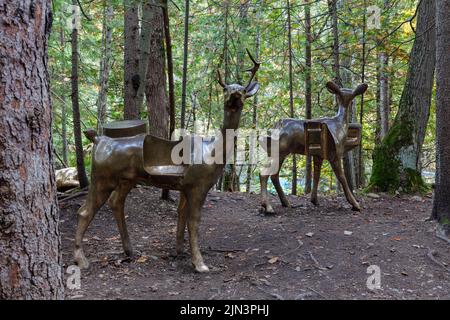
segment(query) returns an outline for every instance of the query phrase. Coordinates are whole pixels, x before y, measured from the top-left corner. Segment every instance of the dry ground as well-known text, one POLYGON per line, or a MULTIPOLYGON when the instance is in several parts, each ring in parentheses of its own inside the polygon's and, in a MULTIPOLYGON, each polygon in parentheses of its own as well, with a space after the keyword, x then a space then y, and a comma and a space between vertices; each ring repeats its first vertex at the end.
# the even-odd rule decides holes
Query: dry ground
MULTIPOLYGON (((108 206, 103 207, 93 221, 85 236, 84 247, 92 266, 82 273, 82 290, 66 290, 68 299, 450 299, 450 245, 435 236, 435 222, 427 221, 431 208, 431 199, 427 197, 393 197, 385 195, 375 198, 358 195, 363 208, 363 213, 353 213, 342 197, 334 196, 320 197, 321 207, 314 207, 306 197, 289 197, 295 208, 287 209, 281 207, 275 196, 270 197, 278 213, 274 216, 264 216, 259 211, 259 195, 250 194, 210 192, 204 206, 201 227, 201 245, 204 258, 211 271, 207 274, 193 273, 189 254, 174 258, 176 219, 176 203, 159 200, 160 191, 149 187, 138 187, 129 194, 126 206, 128 228, 136 256, 128 260, 123 254, 116 224, 108 206), (369 290, 366 285, 369 265, 378 265, 381 271, 381 290, 369 290)), ((61 203, 61 227, 63 247, 63 259, 66 266, 72 264, 73 239, 76 226, 76 211, 85 199, 81 197, 61 203)), ((178 193, 172 193, 177 199, 178 193)))

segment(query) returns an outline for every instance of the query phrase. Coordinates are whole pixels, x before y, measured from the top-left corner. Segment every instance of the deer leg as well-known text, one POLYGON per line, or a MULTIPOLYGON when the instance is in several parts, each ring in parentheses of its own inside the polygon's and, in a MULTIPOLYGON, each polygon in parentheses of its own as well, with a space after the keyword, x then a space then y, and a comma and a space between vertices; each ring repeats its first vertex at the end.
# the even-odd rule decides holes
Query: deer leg
POLYGON ((188 209, 187 224, 188 228, 192 263, 194 267, 197 272, 208 272, 209 268, 205 264, 202 257, 199 247, 198 240, 198 232, 201 216, 201 209, 207 193, 202 191, 198 189, 195 189, 186 194, 188 205, 188 209))
POLYGON ((352 210, 357 211, 361 211, 360 205, 359 204, 352 193, 349 187, 342 167, 342 163, 341 159, 330 162, 334 172, 336 175, 344 190, 345 195, 347 200, 352 206, 352 210))
POLYGON ((266 213, 273 214, 274 212, 274 210, 271 205, 268 199, 267 192, 267 184, 269 177, 270 176, 266 176, 260 175, 260 179, 261 199, 261 204, 265 212, 266 213))
POLYGON ((111 193, 111 189, 105 189, 105 188, 92 183, 91 184, 89 189, 88 196, 86 202, 77 212, 78 218, 77 228, 75 238, 75 242, 74 259, 80 268, 88 268, 89 264, 88 260, 86 259, 82 245, 82 240, 85 232, 98 210, 101 208, 108 198, 111 193))
POLYGON ((323 159, 317 156, 313 156, 314 166, 314 170, 313 185, 313 189, 311 195, 311 201, 314 205, 318 206, 318 199, 317 197, 318 187, 320 179, 321 169, 323 161, 323 159))
POLYGON ((186 198, 183 191, 180 191, 180 197, 178 207, 178 222, 177 226, 176 245, 176 253, 180 255, 183 251, 184 239, 185 230, 186 226, 187 203, 186 198))
POLYGON ((120 182, 117 188, 113 192, 110 197, 108 202, 112 210, 117 223, 122 242, 123 250, 127 256, 132 256, 132 249, 126 225, 124 209, 125 203, 126 198, 131 189, 134 187, 134 183, 128 181, 120 182))
POLYGON ((271 176, 271 180, 276 190, 283 207, 291 207, 291 206, 281 186, 279 179, 279 173, 283 164, 285 157, 280 157, 278 170, 276 174, 271 176))

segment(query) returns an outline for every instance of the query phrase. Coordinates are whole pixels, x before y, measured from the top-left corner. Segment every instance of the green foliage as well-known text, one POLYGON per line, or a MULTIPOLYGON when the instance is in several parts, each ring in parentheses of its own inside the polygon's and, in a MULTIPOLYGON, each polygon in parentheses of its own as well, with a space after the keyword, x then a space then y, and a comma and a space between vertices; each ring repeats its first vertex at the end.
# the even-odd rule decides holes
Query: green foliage
MULTIPOLYGON (((278 119, 289 117, 289 99, 286 1, 249 0, 246 18, 242 18, 242 1, 228 1, 229 5, 227 51, 224 50, 225 36, 225 15, 224 2, 198 0, 191 2, 186 117, 189 129, 193 128, 195 118, 203 129, 209 124, 210 129, 219 128, 223 114, 222 90, 216 81, 216 69, 225 69, 225 61, 229 62, 230 82, 245 82, 249 76, 238 67, 238 57, 246 47, 255 54, 257 33, 261 33, 259 57, 262 63, 258 76, 261 87, 256 108, 257 128, 270 128, 278 119)), ((113 6, 114 16, 108 23, 112 26, 113 34, 111 68, 107 101, 107 120, 123 119, 123 2, 118 0, 101 1, 81 1, 83 8, 90 20, 82 16, 79 36, 80 62, 79 76, 82 129, 97 126, 96 109, 102 41, 102 24, 105 4, 113 6)), ((367 170, 371 169, 371 155, 375 145, 375 131, 377 116, 377 48, 385 48, 390 56, 390 87, 392 98, 392 117, 396 112, 408 67, 408 56, 414 35, 409 23, 403 23, 414 14, 417 0, 394 1, 392 6, 382 12, 382 29, 366 30, 366 50, 365 80, 369 85, 363 108, 363 155, 367 170)), ((62 154, 62 109, 66 106, 69 152, 69 165, 75 165, 70 93, 70 29, 66 26, 70 16, 67 9, 70 2, 66 0, 53 0, 54 14, 53 30, 49 44, 49 61, 54 114, 53 137, 56 152, 62 154)), ((335 112, 334 97, 324 89, 325 82, 334 77, 332 70, 332 36, 327 1, 311 1, 312 30, 314 41, 312 45, 312 111, 313 117, 333 116, 335 112)), ((344 0, 338 9, 341 50, 341 62, 348 57, 350 66, 341 68, 342 73, 347 72, 354 86, 361 82, 362 40, 363 16, 367 10, 362 0, 344 0)), ((304 1, 291 1, 294 81, 293 87, 295 116, 301 119, 305 114, 305 62, 304 1)), ((176 108, 176 124, 180 122, 184 8, 184 1, 169 2, 174 69, 176 108)), ((252 102, 247 102, 241 126, 245 128, 252 128, 252 102)), ((387 162, 374 160, 373 170, 383 172, 398 165, 394 159, 387 162)), ((374 159, 387 159, 391 147, 380 146, 375 152, 374 159)), ((329 186, 334 177, 326 163, 322 174, 324 185, 329 186)), ((292 163, 289 157, 280 175, 289 181, 292 163)), ((433 130, 429 130, 425 143, 425 150, 430 150, 434 139, 433 130)), ((354 104, 355 120, 359 120, 361 105, 359 99, 354 104)), ((393 174, 382 188, 397 184, 399 178, 393 174)), ((370 5, 383 6, 384 0, 370 1, 370 5)), ((298 157, 299 169, 305 166, 304 157, 298 157)), ((245 67, 251 65, 245 54, 242 59, 245 67)), ((86 149, 90 142, 83 138, 83 143, 86 149)), ((300 180, 304 174, 304 170, 299 170, 300 180)), ((257 190, 258 179, 253 179, 257 190)), ((430 125, 434 126, 433 116, 430 125)))

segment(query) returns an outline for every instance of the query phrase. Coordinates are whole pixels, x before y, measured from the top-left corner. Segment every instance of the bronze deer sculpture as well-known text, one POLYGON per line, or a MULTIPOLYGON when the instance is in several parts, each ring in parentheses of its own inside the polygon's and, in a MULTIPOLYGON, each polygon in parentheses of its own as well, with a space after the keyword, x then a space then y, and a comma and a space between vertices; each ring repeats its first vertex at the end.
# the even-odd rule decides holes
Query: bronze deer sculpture
MULTIPOLYGON (((360 141, 360 127, 357 123, 349 125, 348 116, 348 111, 352 106, 352 102, 355 97, 362 94, 367 90, 368 86, 364 84, 359 85, 355 90, 341 88, 333 82, 328 82, 326 86, 329 92, 336 96, 338 104, 338 111, 335 117, 311 120, 283 119, 276 124, 275 129, 280 130, 279 135, 279 165, 277 173, 270 176, 271 180, 284 207, 290 207, 290 204, 284 193, 279 180, 279 172, 285 158, 290 154, 313 155, 314 168, 313 187, 311 195, 311 203, 318 205, 317 194, 321 168, 324 159, 329 161, 333 170, 342 186, 344 190, 347 201, 352 205, 352 209, 356 211, 360 211, 360 206, 349 187, 342 166, 342 158, 344 154, 358 145, 360 141), (308 131, 313 135, 313 131, 317 131, 323 137, 319 137, 319 141, 310 141, 308 131), (313 148, 317 148, 319 152, 314 152, 313 148), (351 138, 349 134, 349 127, 352 133, 351 138), (323 141, 330 141, 324 145, 323 141)), ((275 213, 267 197, 267 184, 269 176, 260 174, 261 198, 261 204, 266 213, 275 213)), ((264 149, 268 150, 271 142, 271 137, 263 137, 260 141, 264 149)))
MULTIPOLYGON (((78 210, 78 224, 76 232, 74 258, 80 267, 85 268, 89 265, 82 247, 82 239, 86 230, 96 213, 108 199, 118 225, 124 251, 126 255, 133 255, 125 221, 124 206, 127 195, 137 182, 143 182, 161 188, 181 191, 178 207, 178 219, 176 241, 176 252, 181 253, 183 249, 184 236, 186 224, 189 234, 192 263, 196 271, 201 272, 209 271, 203 260, 199 247, 198 238, 198 231, 201 215, 201 208, 210 189, 216 183, 223 171, 224 163, 178 164, 174 163, 172 154, 174 149, 180 142, 167 140, 144 134, 121 138, 112 138, 104 136, 97 136, 93 130, 86 133, 93 142, 91 181, 86 203, 78 210)), ((247 98, 253 96, 259 89, 259 83, 252 81, 260 66, 247 51, 254 65, 250 70, 252 75, 246 86, 235 84, 228 85, 224 83, 218 70, 218 82, 223 87, 224 95, 224 114, 223 125, 221 129, 222 136, 208 142, 201 141, 200 151, 203 159, 207 156, 214 156, 215 150, 219 147, 229 151, 234 146, 226 145, 225 132, 229 129, 238 129, 244 103, 247 98)), ((194 137, 188 137, 195 143, 194 137)))

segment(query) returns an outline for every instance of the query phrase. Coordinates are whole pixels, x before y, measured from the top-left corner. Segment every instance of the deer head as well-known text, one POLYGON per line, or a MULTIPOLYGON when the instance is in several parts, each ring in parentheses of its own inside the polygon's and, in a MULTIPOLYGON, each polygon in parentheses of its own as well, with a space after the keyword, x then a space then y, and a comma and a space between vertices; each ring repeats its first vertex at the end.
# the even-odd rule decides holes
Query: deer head
POLYGON ((355 89, 354 90, 340 87, 335 83, 331 81, 329 81, 326 85, 327 88, 329 92, 336 95, 339 106, 344 106, 342 107, 348 108, 355 97, 362 94, 367 90, 368 86, 367 84, 361 84, 355 89))
POLYGON ((224 83, 223 79, 219 70, 217 70, 218 77, 218 81, 219 85, 223 88, 224 94, 224 128, 236 129, 238 125, 243 106, 246 99, 256 94, 259 89, 259 85, 256 81, 252 81, 258 70, 260 66, 260 63, 256 61, 247 49, 247 52, 254 66, 245 71, 251 72, 251 76, 248 82, 245 86, 238 84, 228 84, 224 83))

